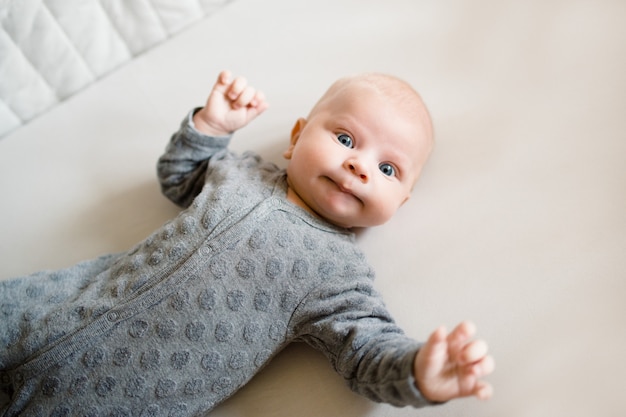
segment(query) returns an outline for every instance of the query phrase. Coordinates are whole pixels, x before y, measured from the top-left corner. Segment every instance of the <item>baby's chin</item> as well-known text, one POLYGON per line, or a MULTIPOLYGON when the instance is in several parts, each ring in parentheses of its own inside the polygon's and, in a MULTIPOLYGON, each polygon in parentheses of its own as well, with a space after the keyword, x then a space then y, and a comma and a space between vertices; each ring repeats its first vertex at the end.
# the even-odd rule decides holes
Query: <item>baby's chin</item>
MULTIPOLYGON (((382 225, 388 222, 398 210, 391 207, 378 207, 376 212, 373 211, 374 207, 367 208, 363 207, 357 210, 354 206, 338 204, 337 207, 326 207, 326 213, 319 215, 334 225, 348 229, 360 228, 361 229, 374 227, 382 225)), ((363 202, 360 204, 364 206, 363 202)))
POLYGON ((337 216, 336 218, 328 218, 331 216, 320 216, 330 223, 338 227, 349 229, 353 231, 360 229, 364 229, 381 225, 387 222, 388 219, 384 220, 380 220, 368 222, 361 218, 353 219, 355 218, 337 216))
POLYGON ((361 223, 361 219, 352 215, 347 214, 341 210, 334 210, 331 208, 326 207, 326 210, 319 209, 316 212, 317 215, 335 226, 347 229, 351 229, 357 227, 367 227, 361 223))

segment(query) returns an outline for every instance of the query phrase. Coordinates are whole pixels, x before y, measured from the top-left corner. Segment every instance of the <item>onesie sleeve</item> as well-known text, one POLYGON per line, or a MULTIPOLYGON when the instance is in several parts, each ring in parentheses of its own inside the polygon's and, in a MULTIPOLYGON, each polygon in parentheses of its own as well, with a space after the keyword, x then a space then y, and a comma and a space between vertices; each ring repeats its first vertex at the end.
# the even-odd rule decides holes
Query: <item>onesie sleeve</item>
POLYGON ((330 361, 335 370, 345 379, 352 390, 377 402, 383 402, 398 406, 408 406, 419 407, 436 404, 425 399, 416 386, 413 374, 413 364, 414 358, 421 344, 405 336, 400 328, 394 322, 379 296, 369 282, 347 284, 340 283, 317 290, 308 295, 306 300, 298 307, 293 317, 296 340, 303 341, 322 352, 330 361))
POLYGON ((157 163, 157 173, 163 194, 179 206, 188 207, 194 199, 202 190, 209 165, 210 159, 218 159, 226 153, 231 136, 217 137, 208 136, 198 131, 193 124, 193 115, 199 108, 191 111, 182 122, 179 130, 172 135, 165 152, 159 159, 157 163))

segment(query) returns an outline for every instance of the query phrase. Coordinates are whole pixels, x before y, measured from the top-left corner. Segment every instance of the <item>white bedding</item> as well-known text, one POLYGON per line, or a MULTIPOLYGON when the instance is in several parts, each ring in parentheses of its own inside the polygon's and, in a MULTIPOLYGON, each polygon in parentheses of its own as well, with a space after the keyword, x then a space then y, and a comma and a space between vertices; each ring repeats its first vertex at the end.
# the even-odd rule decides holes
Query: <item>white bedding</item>
POLYGON ((160 43, 229 1, 225 0, 0 0, 0 137, 80 90, 137 55, 160 43))
POLYGON ((472 318, 489 343, 498 364, 492 378, 496 396, 488 403, 467 399, 420 411, 373 403, 350 392, 321 354, 303 345, 290 346, 235 396, 217 408, 210 417, 454 417, 621 417, 625 416, 626 332, 626 1, 616 0, 384 0, 237 0, 144 53, 0 139, 0 280, 42 269, 60 268, 101 254, 126 250, 179 211, 159 193, 154 164, 188 110, 203 103, 214 78, 223 67, 244 75, 267 95, 271 108, 232 139, 234 151, 251 149, 280 164, 291 128, 335 77, 350 73, 375 70, 395 73, 415 85, 424 97, 434 117, 437 146, 411 198, 389 224, 360 233, 357 239, 377 272, 376 284, 398 322, 410 336, 423 340, 434 327, 472 318))

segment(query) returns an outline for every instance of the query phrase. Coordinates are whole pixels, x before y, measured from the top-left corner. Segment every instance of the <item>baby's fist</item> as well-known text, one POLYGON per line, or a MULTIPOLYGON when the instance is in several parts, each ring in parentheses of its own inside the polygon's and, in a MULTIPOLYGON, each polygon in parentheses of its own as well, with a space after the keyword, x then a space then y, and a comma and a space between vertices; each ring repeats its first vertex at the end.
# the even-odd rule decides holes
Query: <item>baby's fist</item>
POLYGON ((252 120, 267 109, 268 105, 262 92, 247 84, 247 80, 242 77, 232 78, 230 72, 222 71, 212 89, 205 106, 194 115, 194 123, 197 129, 206 134, 213 136, 225 136, 248 124, 252 120))

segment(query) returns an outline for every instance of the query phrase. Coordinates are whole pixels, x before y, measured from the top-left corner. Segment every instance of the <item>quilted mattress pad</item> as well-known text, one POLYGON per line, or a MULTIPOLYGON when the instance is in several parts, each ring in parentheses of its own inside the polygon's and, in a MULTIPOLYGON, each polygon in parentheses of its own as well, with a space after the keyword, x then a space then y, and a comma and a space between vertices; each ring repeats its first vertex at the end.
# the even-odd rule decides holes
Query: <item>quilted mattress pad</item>
POLYGON ((55 105, 139 54, 167 39, 189 25, 233 0, 0 0, 0 137, 55 105))

